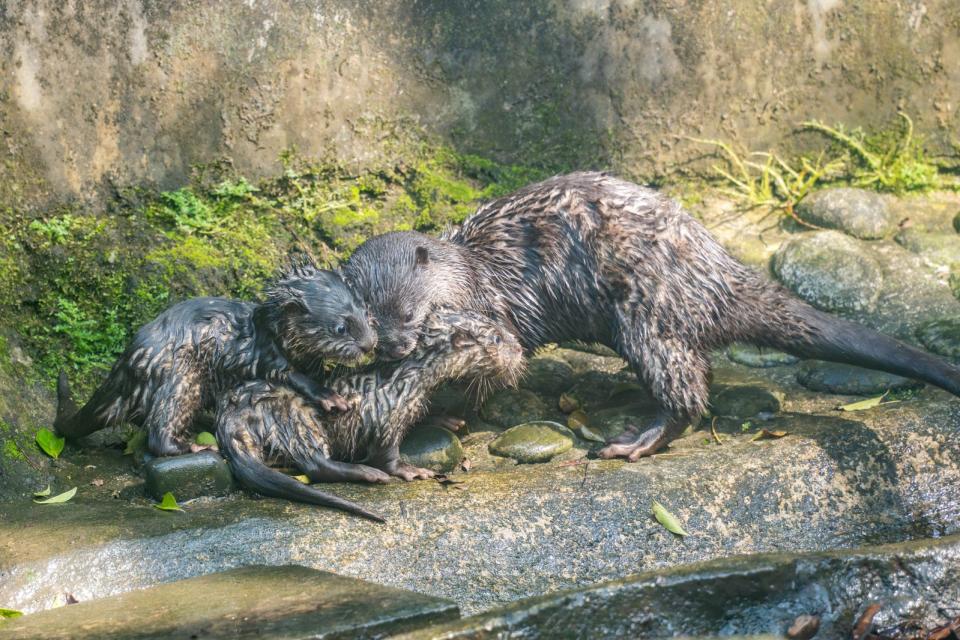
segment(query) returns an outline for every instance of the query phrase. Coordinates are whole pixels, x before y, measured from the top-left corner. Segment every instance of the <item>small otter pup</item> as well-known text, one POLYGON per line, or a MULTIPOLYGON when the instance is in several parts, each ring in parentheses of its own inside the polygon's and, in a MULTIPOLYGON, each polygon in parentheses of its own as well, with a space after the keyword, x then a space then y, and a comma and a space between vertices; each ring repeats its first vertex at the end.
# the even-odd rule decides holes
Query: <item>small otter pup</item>
POLYGON ((388 482, 392 474, 407 479, 433 476, 433 472, 399 462, 399 445, 408 428, 424 414, 431 392, 444 382, 456 379, 467 379, 482 392, 496 385, 514 384, 525 366, 520 342, 491 321, 473 312, 432 314, 426 318, 415 351, 388 375, 376 369, 330 380, 331 387, 352 402, 352 408, 343 414, 322 416, 290 387, 264 380, 248 381, 223 394, 218 404, 216 423, 217 440, 236 477, 245 487, 265 495, 336 508, 377 520, 383 519, 357 505, 305 485, 265 464, 292 464, 314 481, 388 482))
POLYGON ((526 350, 568 338, 601 343, 616 349, 659 402, 659 414, 650 425, 632 427, 609 443, 599 455, 634 460, 662 449, 705 411, 708 403, 709 353, 735 340, 775 348, 803 357, 842 362, 922 380, 960 396, 960 370, 920 350, 865 327, 818 311, 731 257, 706 229, 673 201, 651 189, 603 174, 588 172, 555 177, 484 205, 450 235, 439 239, 412 232, 391 233, 372 238, 355 250, 343 269, 345 277, 365 299, 378 319, 379 353, 388 360, 402 357, 413 348, 424 316, 437 304, 484 313, 514 330, 526 350))
POLYGON ((324 358, 354 362, 373 350, 377 339, 364 308, 336 272, 320 270, 310 263, 295 264, 267 290, 265 303, 255 304, 221 298, 198 298, 176 304, 142 327, 89 401, 78 411, 72 399, 65 374, 61 372, 58 384, 58 412, 54 428, 68 438, 78 438, 105 427, 128 421, 147 428, 149 450, 157 456, 176 455, 189 448, 181 436, 203 409, 213 409, 218 395, 244 380, 261 379, 286 384, 326 411, 348 409, 346 401, 333 391, 314 382, 321 376, 324 358))

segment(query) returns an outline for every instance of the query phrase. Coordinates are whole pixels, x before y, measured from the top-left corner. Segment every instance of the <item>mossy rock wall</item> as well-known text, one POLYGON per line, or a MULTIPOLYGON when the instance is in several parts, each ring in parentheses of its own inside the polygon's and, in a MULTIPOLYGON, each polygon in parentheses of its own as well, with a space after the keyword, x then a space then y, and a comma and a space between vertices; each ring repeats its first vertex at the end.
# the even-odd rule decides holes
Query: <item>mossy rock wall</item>
POLYGON ((191 165, 228 157, 242 174, 253 177, 275 174, 278 154, 292 146, 308 157, 330 156, 361 165, 393 156, 418 131, 438 135, 455 148, 508 162, 549 167, 608 165, 634 177, 653 177, 701 152, 678 136, 737 138, 761 149, 782 139, 799 121, 810 118, 866 126, 888 123, 900 108, 914 115, 919 129, 943 149, 957 120, 960 86, 953 61, 960 57, 960 6, 952 0, 929 0, 921 4, 859 1, 769 2, 709 0, 700 3, 626 0, 496 0, 480 3, 464 0, 274 0, 257 2, 104 0, 75 3, 52 0, 31 0, 0 5, 0 205, 25 207, 73 198, 108 199, 118 186, 150 184, 169 189, 185 184, 191 165))

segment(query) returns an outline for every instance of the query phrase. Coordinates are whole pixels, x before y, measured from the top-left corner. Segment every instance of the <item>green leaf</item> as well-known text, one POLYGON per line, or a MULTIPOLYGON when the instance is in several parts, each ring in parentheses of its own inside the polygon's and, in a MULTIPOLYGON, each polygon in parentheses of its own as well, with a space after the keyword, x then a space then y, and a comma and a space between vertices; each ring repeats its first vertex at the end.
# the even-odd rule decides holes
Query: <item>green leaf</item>
POLYGON ((51 488, 49 484, 44 490, 35 493, 32 495, 36 498, 42 498, 50 496, 51 492, 51 488))
POLYGON ((36 441, 41 450, 54 459, 58 458, 64 447, 65 443, 65 439, 57 436, 47 428, 41 428, 36 435, 36 441))
POLYGON ((860 411, 873 408, 881 404, 891 404, 898 401, 893 401, 885 403, 882 402, 888 393, 884 393, 883 395, 844 405, 838 407, 839 410, 849 412, 860 411))
POLYGON ((789 432, 781 430, 770 430, 764 428, 752 437, 751 441, 765 440, 770 439, 778 439, 789 435, 789 432))
POLYGON ((304 484, 310 484, 310 481, 307 475, 295 475, 295 476, 291 476, 295 479, 304 484))
POLYGON ((195 444, 202 446, 217 446, 217 441, 214 435, 209 432, 204 431, 197 434, 195 440, 195 444))
POLYGON ((657 501, 653 501, 652 506, 653 515, 659 523, 670 532, 680 536, 687 536, 688 534, 682 527, 678 519, 657 501))
POLYGON ((132 432, 127 440, 126 447, 124 451, 124 455, 137 455, 147 450, 147 432, 139 429, 132 432))
POLYGON ((75 486, 74 488, 65 492, 46 499, 34 499, 33 501, 38 504, 58 504, 67 502, 73 498, 77 492, 77 488, 75 486))
POLYGON ((166 492, 163 496, 161 502, 153 505, 155 508, 166 511, 184 511, 177 503, 175 498, 171 492, 166 492))
POLYGON ((20 617, 24 614, 22 612, 17 610, 4 608, 0 608, 0 619, 11 619, 20 617))

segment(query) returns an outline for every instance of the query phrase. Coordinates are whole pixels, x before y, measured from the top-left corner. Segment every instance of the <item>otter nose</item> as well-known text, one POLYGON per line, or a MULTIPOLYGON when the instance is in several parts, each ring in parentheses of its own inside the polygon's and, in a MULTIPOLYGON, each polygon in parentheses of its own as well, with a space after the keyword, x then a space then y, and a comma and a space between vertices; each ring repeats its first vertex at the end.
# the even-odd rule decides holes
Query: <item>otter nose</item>
POLYGON ((370 353, 376 348, 377 344, 377 337, 375 334, 371 334, 364 337, 357 341, 359 348, 365 353, 370 353))

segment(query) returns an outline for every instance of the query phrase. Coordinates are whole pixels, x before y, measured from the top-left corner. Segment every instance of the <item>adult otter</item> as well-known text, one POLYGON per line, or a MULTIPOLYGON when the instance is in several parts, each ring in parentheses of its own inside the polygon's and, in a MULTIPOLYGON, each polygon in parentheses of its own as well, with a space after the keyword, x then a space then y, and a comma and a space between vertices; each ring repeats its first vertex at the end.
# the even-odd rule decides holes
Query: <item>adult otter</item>
POLYGON ((523 368, 522 349, 515 338, 481 315, 467 312, 431 314, 425 321, 415 352, 389 374, 376 370, 340 377, 329 382, 334 390, 351 399, 353 408, 339 415, 322 416, 291 388, 262 380, 246 382, 221 396, 216 417, 217 439, 237 479, 248 489, 271 496, 337 508, 378 520, 382 519, 357 505, 305 485, 269 467, 265 463, 293 464, 315 482, 335 481, 387 482, 393 474, 408 478, 433 476, 431 471, 399 463, 398 445, 409 427, 424 413, 430 393, 445 381, 466 377, 479 386, 514 382, 523 368), (335 460, 365 461, 386 471, 364 465, 335 460), (378 453, 383 451, 395 453, 385 459, 378 453))
POLYGON ((203 409, 213 409, 218 392, 249 379, 263 379, 286 383, 327 411, 348 409, 346 401, 330 389, 320 386, 314 380, 322 375, 323 358, 353 362, 374 349, 376 339, 365 310, 337 273, 319 270, 310 263, 294 265, 267 290, 266 301, 259 305, 220 298, 197 298, 176 304, 142 327, 89 401, 78 411, 72 399, 64 372, 58 382, 59 406, 54 428, 62 435, 76 439, 99 429, 128 421, 146 427, 150 452, 161 456, 182 453, 187 447, 181 436, 203 409))
POLYGON ((672 200, 650 189, 600 173, 576 173, 548 179, 485 205, 442 240, 409 231, 374 237, 358 248, 344 268, 345 276, 365 298, 379 324, 379 353, 388 358, 400 358, 413 346, 422 318, 434 304, 477 310, 511 326, 527 351, 548 342, 569 339, 600 342, 617 349, 659 402, 660 413, 647 428, 631 427, 601 450, 600 456, 637 459, 663 448, 708 407, 709 351, 736 340, 783 350, 802 357, 849 363, 922 380, 960 396, 960 370, 919 350, 860 325, 818 311, 733 259, 705 229, 672 200))

